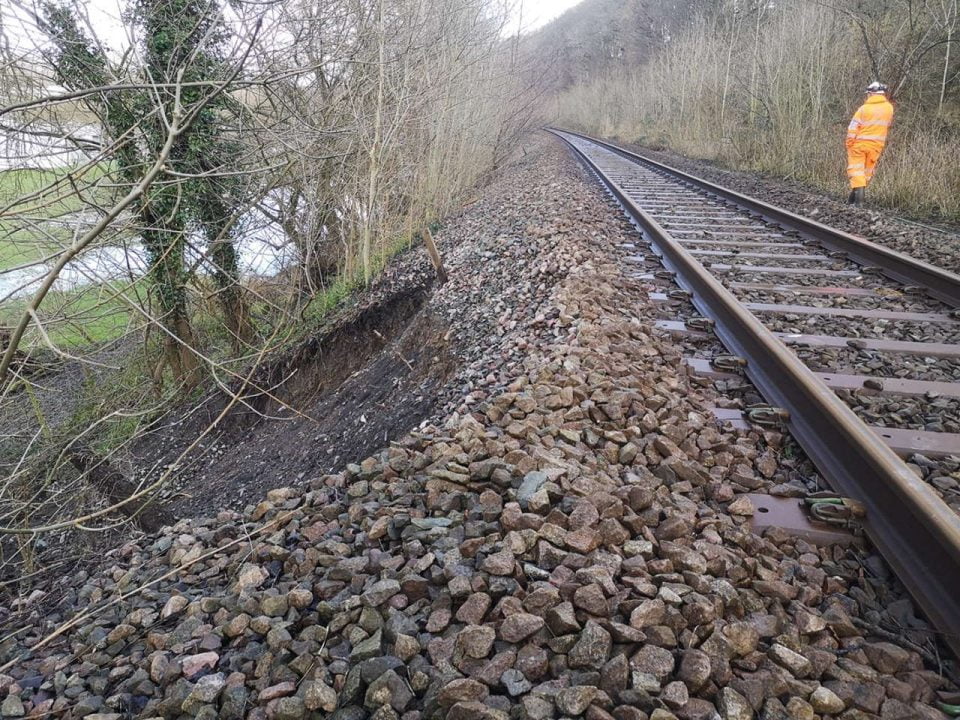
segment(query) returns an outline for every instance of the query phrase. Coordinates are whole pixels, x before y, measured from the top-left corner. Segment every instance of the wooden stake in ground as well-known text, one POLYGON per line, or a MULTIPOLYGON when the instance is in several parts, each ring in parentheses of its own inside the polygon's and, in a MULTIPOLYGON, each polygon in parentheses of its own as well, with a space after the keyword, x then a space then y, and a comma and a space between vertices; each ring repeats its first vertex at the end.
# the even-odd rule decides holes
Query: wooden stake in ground
POLYGON ((425 227, 423 235, 425 244, 429 253, 438 277, 439 283, 442 284, 447 281, 447 275, 440 255, 435 243, 429 227, 425 227))

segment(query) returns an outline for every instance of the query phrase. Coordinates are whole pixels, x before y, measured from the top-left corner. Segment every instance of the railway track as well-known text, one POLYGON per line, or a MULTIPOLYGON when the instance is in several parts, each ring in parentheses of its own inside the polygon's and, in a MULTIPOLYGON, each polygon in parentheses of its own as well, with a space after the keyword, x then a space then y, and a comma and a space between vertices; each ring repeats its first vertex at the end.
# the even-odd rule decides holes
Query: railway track
POLYGON ((955 653, 960 653, 960 454, 960 276, 707 182, 595 138, 566 131, 554 130, 609 190, 649 243, 649 251, 627 247, 625 261, 636 263, 639 277, 680 287, 650 294, 675 316, 658 323, 663 329, 680 334, 714 333, 726 349, 728 356, 687 359, 691 373, 716 378, 746 376, 770 405, 747 415, 718 411, 718 417, 740 423, 777 420, 793 435, 835 493, 860 501, 867 508, 864 529, 955 653), (690 303, 701 316, 682 315, 690 303))

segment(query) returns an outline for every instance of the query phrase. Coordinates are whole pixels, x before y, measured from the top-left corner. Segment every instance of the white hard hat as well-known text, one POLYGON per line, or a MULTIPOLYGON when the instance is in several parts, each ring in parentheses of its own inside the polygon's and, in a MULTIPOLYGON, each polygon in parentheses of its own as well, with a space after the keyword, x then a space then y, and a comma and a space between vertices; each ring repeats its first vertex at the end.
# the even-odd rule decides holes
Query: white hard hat
POLYGON ((886 93, 888 89, 887 85, 884 84, 877 81, 872 81, 868 86, 866 90, 867 93, 886 93))

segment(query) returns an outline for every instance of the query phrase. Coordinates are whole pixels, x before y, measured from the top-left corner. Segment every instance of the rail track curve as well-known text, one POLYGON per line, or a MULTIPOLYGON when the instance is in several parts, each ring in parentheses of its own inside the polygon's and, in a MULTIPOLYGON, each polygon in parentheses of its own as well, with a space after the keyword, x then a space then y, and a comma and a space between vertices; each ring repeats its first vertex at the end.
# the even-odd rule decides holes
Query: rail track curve
MULTIPOLYGON (((704 318, 704 322, 741 366, 741 371, 783 418, 784 424, 835 492, 864 503, 866 533, 940 632, 945 643, 960 657, 960 516, 903 460, 916 454, 937 458, 960 456, 960 433, 870 426, 837 394, 838 389, 863 388, 928 398, 960 398, 960 276, 876 244, 695 177, 605 141, 571 131, 552 129, 611 193, 643 235, 660 264, 704 318), (883 379, 808 366, 792 348, 831 348, 883 353, 903 361, 904 366, 883 379), (852 335, 785 332, 783 317, 807 317, 817 322, 865 322, 852 335), (760 292, 777 301, 781 296, 869 301, 866 307, 743 301, 737 295, 760 292), (887 299, 915 298, 929 296, 927 311, 889 309, 887 299), (937 362, 948 368, 944 377, 910 377, 914 372, 937 362), (892 338, 868 325, 882 322, 892 338), (921 342, 914 339, 917 325, 923 326, 921 342)), ((666 330, 689 333, 691 323, 665 321, 660 325, 666 330)), ((669 293, 651 299, 668 301, 669 293)))

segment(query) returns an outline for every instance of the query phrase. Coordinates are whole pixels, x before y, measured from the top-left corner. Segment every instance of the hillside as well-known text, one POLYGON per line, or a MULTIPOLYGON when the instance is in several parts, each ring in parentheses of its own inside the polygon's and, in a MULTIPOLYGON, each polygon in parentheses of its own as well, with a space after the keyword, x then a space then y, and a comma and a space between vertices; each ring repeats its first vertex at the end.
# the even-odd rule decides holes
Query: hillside
POLYGON ((802 182, 816 190, 841 196, 844 185, 845 151, 842 143, 847 125, 872 80, 887 83, 896 113, 888 145, 870 194, 874 203, 921 219, 940 218, 955 223, 960 216, 956 190, 960 181, 954 161, 960 139, 960 55, 955 48, 960 12, 955 2, 921 4, 890 2, 861 2, 843 6, 809 2, 733 3, 705 0, 687 3, 649 3, 639 0, 620 3, 588 0, 540 31, 536 37, 538 51, 550 58, 556 70, 553 123, 716 162, 729 169, 759 171, 802 182))

